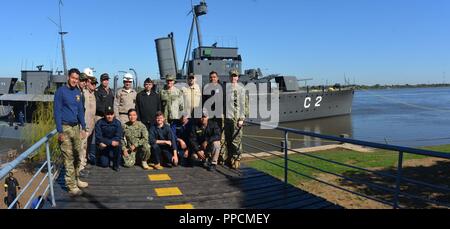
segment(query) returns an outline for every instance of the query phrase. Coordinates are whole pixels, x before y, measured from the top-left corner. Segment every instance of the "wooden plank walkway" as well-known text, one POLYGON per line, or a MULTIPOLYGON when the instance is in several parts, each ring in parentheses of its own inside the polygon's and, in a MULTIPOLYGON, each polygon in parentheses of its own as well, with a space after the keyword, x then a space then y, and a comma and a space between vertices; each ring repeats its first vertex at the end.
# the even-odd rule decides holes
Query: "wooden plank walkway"
POLYGON ((214 174, 200 167, 186 168, 187 167, 167 168, 161 171, 145 171, 137 167, 128 169, 123 167, 118 173, 111 170, 97 167, 91 168, 89 176, 84 180, 89 183, 89 187, 85 189, 82 196, 74 198, 69 196, 64 187, 64 181, 62 173, 55 184, 55 191, 57 208, 62 209, 153 209, 176 208, 188 209, 192 208, 199 209, 273 209, 277 208, 288 209, 301 208, 305 209, 332 208, 342 208, 321 198, 290 185, 286 186, 283 182, 271 176, 251 168, 243 167, 239 172, 220 166, 214 174))

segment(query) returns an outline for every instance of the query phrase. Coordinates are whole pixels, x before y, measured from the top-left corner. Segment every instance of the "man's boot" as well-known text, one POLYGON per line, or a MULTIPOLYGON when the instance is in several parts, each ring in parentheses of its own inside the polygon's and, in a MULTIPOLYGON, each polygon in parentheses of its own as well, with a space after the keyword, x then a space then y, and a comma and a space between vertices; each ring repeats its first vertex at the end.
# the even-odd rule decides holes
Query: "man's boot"
POLYGON ((71 189, 69 190, 69 194, 74 197, 77 196, 81 196, 83 194, 82 190, 81 190, 77 187, 78 188, 71 189))
POLYGON ((147 162, 143 161, 142 164, 143 169, 146 170, 152 170, 153 168, 148 165, 147 162))
POLYGON ((77 182, 77 186, 80 188, 87 188, 88 187, 88 183, 86 182, 84 182, 78 179, 77 182))

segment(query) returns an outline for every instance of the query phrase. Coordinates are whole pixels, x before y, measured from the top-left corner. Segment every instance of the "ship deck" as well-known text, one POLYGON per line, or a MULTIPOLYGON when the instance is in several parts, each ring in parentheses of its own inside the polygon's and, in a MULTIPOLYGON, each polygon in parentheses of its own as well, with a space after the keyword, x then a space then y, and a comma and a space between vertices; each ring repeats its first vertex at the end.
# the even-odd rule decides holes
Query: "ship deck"
POLYGON ((181 167, 166 169, 159 171, 145 171, 138 167, 132 168, 122 168, 120 172, 115 172, 110 169, 95 167, 91 168, 89 176, 85 180, 89 183, 89 187, 85 189, 83 195, 79 197, 70 197, 64 187, 63 171, 59 176, 55 186, 57 209, 169 209, 173 208, 190 209, 271 209, 298 209, 342 208, 319 197, 290 185, 287 185, 278 179, 256 170, 245 166, 239 171, 232 170, 218 165, 217 172, 209 172, 200 167, 181 167))

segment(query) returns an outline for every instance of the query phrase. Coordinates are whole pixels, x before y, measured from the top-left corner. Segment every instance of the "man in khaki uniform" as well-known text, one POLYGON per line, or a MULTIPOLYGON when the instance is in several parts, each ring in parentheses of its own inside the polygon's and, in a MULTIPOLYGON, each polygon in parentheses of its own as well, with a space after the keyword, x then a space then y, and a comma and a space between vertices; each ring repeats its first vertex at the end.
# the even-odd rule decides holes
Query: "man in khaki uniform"
POLYGON ((128 113, 130 121, 122 125, 124 132, 124 137, 122 141, 122 148, 124 163, 124 167, 133 167, 137 161, 141 165, 144 170, 148 170, 152 169, 147 163, 151 155, 149 141, 149 136, 148 131, 145 125, 141 122, 136 120, 138 119, 137 112, 135 109, 130 109, 128 113))
POLYGON ((124 124, 129 121, 128 115, 128 111, 131 109, 135 109, 136 105, 136 99, 137 93, 133 88, 132 90, 133 77, 130 73, 126 73, 123 78, 124 87, 117 90, 115 98, 114 101, 114 111, 116 115, 122 124, 124 124))
POLYGON ((184 108, 184 101, 183 94, 181 90, 175 87, 175 76, 167 75, 166 80, 167 83, 165 87, 161 92, 161 105, 163 114, 165 119, 167 123, 171 123, 172 121, 180 118, 180 115, 184 108))
POLYGON ((87 163, 87 155, 88 149, 91 145, 93 135, 92 135, 95 125, 96 101, 95 91, 97 83, 98 83, 95 77, 91 76, 87 78, 86 87, 83 91, 84 99, 85 117, 87 138, 81 140, 80 163, 79 171, 81 176, 84 170, 87 163))
POLYGON ((185 112, 190 115, 190 117, 196 118, 200 118, 201 114, 201 109, 198 109, 201 103, 201 95, 202 97, 200 86, 195 82, 195 78, 194 74, 190 74, 188 77, 187 86, 181 89, 184 97, 184 106, 185 112), (199 115, 194 115, 194 110, 196 110, 198 114, 199 115))
POLYGON ((230 83, 226 87, 226 115, 224 125, 225 137, 228 155, 227 158, 227 163, 234 169, 239 169, 242 150, 242 146, 243 126, 246 115, 248 112, 248 106, 246 96, 246 92, 243 86, 238 83, 239 77, 239 73, 236 69, 230 72, 230 83))

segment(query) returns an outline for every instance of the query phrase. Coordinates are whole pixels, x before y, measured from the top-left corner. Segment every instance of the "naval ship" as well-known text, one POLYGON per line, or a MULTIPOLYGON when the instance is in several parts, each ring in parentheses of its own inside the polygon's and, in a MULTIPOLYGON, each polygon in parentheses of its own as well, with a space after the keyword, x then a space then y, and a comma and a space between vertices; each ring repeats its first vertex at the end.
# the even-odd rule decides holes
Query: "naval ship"
MULTIPOLYGON (((200 76, 203 83, 209 82, 209 74, 212 70, 218 72, 219 78, 222 83, 229 82, 229 72, 232 70, 238 70, 240 74, 240 81, 244 84, 251 82, 258 84, 261 83, 271 83, 269 85, 276 85, 279 92, 275 95, 279 97, 279 122, 288 122, 320 118, 350 114, 352 109, 352 104, 354 92, 353 88, 341 86, 337 84, 331 87, 322 86, 301 88, 299 84, 299 79, 295 76, 272 75, 264 76, 260 69, 250 69, 242 72, 242 56, 240 55, 237 47, 219 47, 216 43, 210 46, 203 45, 199 19, 200 16, 206 15, 208 10, 206 2, 203 0, 197 5, 193 5, 191 12, 193 16, 188 42, 181 70, 179 70, 177 59, 173 33, 171 33, 166 37, 160 38, 155 40, 158 62, 160 73, 160 79, 164 81, 166 74, 176 75, 178 81, 186 79, 187 75, 192 74, 196 75, 197 80, 200 76), (188 59, 188 54, 191 50, 194 32, 196 27, 198 47, 192 50, 192 56, 188 59)), ((258 115, 258 118, 250 118, 249 120, 255 122, 266 121, 258 115)), ((268 93, 273 93, 273 86, 268 86, 268 93)))

